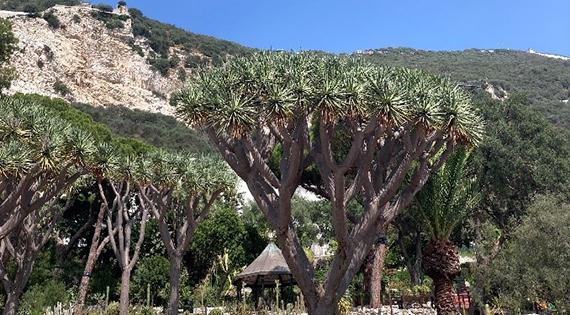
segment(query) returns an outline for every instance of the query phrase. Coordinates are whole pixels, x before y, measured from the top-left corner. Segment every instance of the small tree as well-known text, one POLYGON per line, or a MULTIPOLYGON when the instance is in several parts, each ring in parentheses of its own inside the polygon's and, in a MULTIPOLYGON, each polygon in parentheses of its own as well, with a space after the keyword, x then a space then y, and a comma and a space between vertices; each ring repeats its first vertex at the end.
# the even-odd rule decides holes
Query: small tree
POLYGON ((18 41, 14 35, 12 31, 12 26, 11 22, 5 19, 0 18, 0 95, 3 90, 9 88, 12 80, 16 77, 16 73, 14 68, 7 65, 12 55, 17 48, 18 41))
POLYGON ((117 259, 122 272, 121 279, 120 306, 119 310, 121 315, 127 315, 129 310, 129 286, 131 273, 139 258, 141 247, 144 240, 146 224, 148 220, 148 211, 146 207, 142 207, 143 200, 136 186, 136 174, 137 164, 142 163, 141 160, 128 156, 118 156, 112 161, 105 175, 109 183, 112 197, 108 198, 106 193, 100 189, 100 196, 107 212, 106 223, 111 246, 117 259), (136 243, 132 245, 133 231, 136 227, 137 230, 136 243))
POLYGON ((478 198, 475 179, 467 174, 467 165, 469 154, 466 150, 458 150, 438 172, 434 173, 421 192, 417 195, 417 201, 414 205, 413 215, 430 239, 423 250, 422 262, 425 273, 433 280, 435 288, 435 304, 438 314, 456 314, 457 310, 455 306, 453 280, 460 272, 459 255, 457 247, 450 238, 452 234, 457 227, 477 204, 478 198))
POLYGON ((457 145, 477 143, 481 136, 481 120, 464 93, 443 78, 412 70, 374 67, 358 59, 299 53, 260 53, 247 58, 234 59, 222 67, 200 72, 185 92, 178 96, 178 112, 189 123, 203 128, 231 168, 245 181, 256 202, 275 232, 284 256, 304 296, 309 314, 332 314, 355 274, 359 270, 379 231, 385 228, 411 201, 427 180, 431 171, 438 169, 457 145), (324 283, 316 283, 313 269, 292 226, 291 200, 305 170, 310 164, 317 169, 332 207, 332 227, 338 246, 324 283), (357 196, 363 201, 364 213, 349 230, 345 206, 357 196), (350 144, 346 150, 339 150, 332 140, 339 131, 350 135, 350 144), (270 168, 271 161, 277 161, 277 167, 270 168), (404 181, 410 171, 410 181, 404 181))
POLYGON ((167 314, 178 314, 179 295, 182 258, 188 250, 195 230, 198 224, 206 218, 213 203, 225 193, 231 192, 235 184, 235 180, 225 165, 215 158, 207 157, 180 156, 162 152, 156 154, 148 160, 149 164, 144 166, 145 175, 139 185, 141 195, 145 201, 141 206, 150 208, 158 222, 161 238, 166 248, 170 264, 170 295, 167 314))
POLYGON ((10 234, 0 241, 0 278, 7 296, 2 315, 15 315, 18 311, 20 299, 25 287, 32 272, 33 267, 40 251, 50 238, 57 223, 63 213, 71 203, 71 198, 69 198, 64 206, 59 204, 60 200, 56 199, 52 200, 51 204, 33 212, 27 216, 16 229, 12 230, 10 234), (15 266, 15 270, 11 271, 9 266, 15 266))

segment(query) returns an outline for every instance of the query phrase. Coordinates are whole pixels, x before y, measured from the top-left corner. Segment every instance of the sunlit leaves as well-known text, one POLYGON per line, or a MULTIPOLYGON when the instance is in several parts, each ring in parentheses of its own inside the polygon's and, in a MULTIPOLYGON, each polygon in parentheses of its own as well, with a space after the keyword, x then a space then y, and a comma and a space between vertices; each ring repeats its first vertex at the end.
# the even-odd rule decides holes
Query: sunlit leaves
POLYGON ((307 53, 264 52, 248 57, 231 60, 222 67, 202 70, 176 100, 178 112, 188 123, 197 126, 212 127, 217 133, 237 138, 260 126, 273 124, 282 125, 299 115, 304 115, 309 119, 314 112, 325 123, 333 123, 348 118, 362 123, 372 118, 388 126, 400 126, 404 124, 421 124, 427 129, 440 129, 452 136, 455 141, 476 144, 481 140, 482 124, 478 113, 471 105, 467 94, 453 85, 449 80, 420 71, 400 68, 387 68, 373 66, 358 58, 307 53))

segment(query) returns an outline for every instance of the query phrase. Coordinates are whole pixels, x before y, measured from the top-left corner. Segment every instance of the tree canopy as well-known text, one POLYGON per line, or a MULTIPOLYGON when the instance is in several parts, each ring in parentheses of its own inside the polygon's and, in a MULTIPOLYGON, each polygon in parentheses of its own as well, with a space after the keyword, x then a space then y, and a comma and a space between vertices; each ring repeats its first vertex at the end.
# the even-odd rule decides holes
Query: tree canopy
POLYGON ((431 171, 439 169, 457 145, 478 145, 482 138, 483 123, 467 94, 444 78, 416 70, 372 66, 361 59, 308 53, 268 52, 231 60, 222 67, 202 70, 174 100, 179 113, 189 124, 203 128, 229 165, 247 184, 259 207, 274 230, 285 258, 305 297, 310 315, 331 313, 362 263, 380 228, 384 228, 410 202, 426 181, 431 171), (291 199, 301 180, 304 169, 312 164, 317 168, 332 207, 333 233, 339 245, 322 288, 314 283, 314 270, 303 251, 292 223, 291 199), (354 226, 349 226, 346 213, 348 203, 358 196, 364 203, 364 212, 354 226), (339 130, 351 135, 348 150, 340 151, 332 146, 339 130), (408 171, 413 169, 410 181, 403 183, 408 171), (279 167, 270 168, 276 154, 279 167))

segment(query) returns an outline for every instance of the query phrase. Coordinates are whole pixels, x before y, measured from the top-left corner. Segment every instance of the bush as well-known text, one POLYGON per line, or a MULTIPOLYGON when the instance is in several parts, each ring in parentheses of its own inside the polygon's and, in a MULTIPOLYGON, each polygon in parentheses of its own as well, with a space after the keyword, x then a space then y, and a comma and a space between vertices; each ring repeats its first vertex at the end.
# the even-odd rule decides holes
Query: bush
POLYGON ((29 14, 30 15, 35 15, 39 12, 40 12, 39 8, 34 4, 26 4, 23 8, 23 12, 25 12, 29 14))
POLYGON ((54 57, 54 54, 52 50, 49 46, 45 45, 44 44, 43 50, 44 54, 45 54, 48 61, 52 61, 54 57))
POLYGON ((157 71, 164 76, 167 76, 169 72, 170 68, 170 60, 166 58, 155 58, 149 60, 150 65, 154 68, 153 69, 157 71))
POLYGON ((172 56, 169 61, 171 69, 176 67, 180 64, 180 60, 181 61, 179 57, 175 55, 176 56, 172 56))
POLYGON ((71 90, 69 88, 66 84, 59 80, 58 80, 54 83, 53 87, 56 93, 57 93, 63 96, 67 96, 67 95, 71 94, 71 90))
POLYGON ((213 315, 223 315, 223 313, 221 309, 214 309, 208 314, 213 315))
POLYGON ((61 23, 58 17, 51 11, 49 12, 48 12, 43 15, 43 19, 47 21, 48 24, 51 28, 56 29, 60 28, 61 24, 61 23))
POLYGON ((118 302, 111 302, 107 307, 105 310, 104 314, 107 315, 118 315, 120 306, 118 302))
POLYGON ((146 296, 147 286, 150 285, 151 291, 151 302, 162 304, 168 300, 169 282, 169 262, 167 258, 160 256, 152 256, 143 258, 139 263, 138 266, 133 275, 131 283, 133 301, 134 300, 142 303, 146 302, 146 296))
POLYGON ((202 57, 198 55, 195 55, 191 54, 193 55, 188 55, 185 62, 185 67, 190 68, 198 68, 204 64, 206 62, 204 62, 202 57))
POLYGON ((108 12, 113 12, 113 7, 111 5, 103 4, 98 4, 93 7, 101 11, 108 12))
POLYGON ((177 76, 180 81, 185 82, 187 79, 187 74, 185 69, 181 68, 180 67, 177 73, 177 76))
POLYGON ((105 22, 105 24, 106 28, 111 30, 118 29, 123 29, 124 27, 124 22, 118 19, 109 19, 109 20, 105 22))
POLYGON ((29 288, 24 294, 21 299, 20 314, 39 315, 43 315, 46 309, 46 308, 54 306, 59 303, 67 303, 71 301, 71 294, 67 291, 64 283, 60 281, 50 280, 48 282, 34 285, 29 288))
POLYGON ((79 15, 75 14, 73 17, 73 19, 72 19, 74 23, 78 24, 81 23, 81 17, 79 15))

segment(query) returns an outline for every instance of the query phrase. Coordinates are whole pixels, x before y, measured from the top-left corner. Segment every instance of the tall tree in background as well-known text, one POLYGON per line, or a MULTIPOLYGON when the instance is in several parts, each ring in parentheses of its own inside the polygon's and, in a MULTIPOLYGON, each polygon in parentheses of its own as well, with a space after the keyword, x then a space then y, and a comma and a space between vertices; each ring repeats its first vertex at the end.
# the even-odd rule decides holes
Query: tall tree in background
POLYGON ((5 19, 0 18, 0 93, 1 95, 3 90, 9 88, 12 80, 16 78, 16 73, 14 68, 7 65, 13 53, 17 48, 18 41, 14 35, 12 31, 12 26, 11 22, 5 19))
POLYGON ((144 166, 144 176, 139 184, 142 200, 141 206, 151 210, 158 222, 161 240, 165 245, 170 264, 170 293, 167 314, 178 314, 181 270, 183 257, 188 250, 198 224, 208 216, 210 209, 215 201, 234 188, 235 181, 227 166, 217 159, 210 157, 183 156, 159 152, 152 155, 148 160, 148 164, 144 166))
POLYGON ((138 175, 136 171, 141 169, 143 158, 135 158, 128 156, 119 156, 107 176, 111 190, 111 198, 107 197, 105 192, 101 191, 100 196, 107 211, 106 224, 111 246, 121 269, 120 304, 119 311, 121 315, 127 315, 129 311, 129 290, 131 273, 138 260, 145 235, 145 230, 149 214, 147 208, 142 206, 143 200, 136 184, 138 175), (133 245, 132 239, 136 239, 133 245))
POLYGON ((424 187, 418 194, 413 209, 415 217, 419 219, 429 237, 429 241, 423 250, 423 267, 426 274, 433 279, 435 287, 435 306, 439 315, 448 315, 457 313, 454 299, 455 293, 453 286, 453 279, 460 273, 459 255, 457 247, 450 239, 451 235, 455 229, 465 218, 477 204, 478 198, 475 178, 468 176, 467 171, 467 165, 469 154, 465 149, 461 149, 450 158, 439 171, 433 174, 424 187))
POLYGON ((482 124, 467 95, 445 80, 419 71, 373 67, 357 59, 288 53, 261 53, 251 57, 233 60, 221 68, 201 72, 185 92, 178 96, 179 113, 191 124, 203 127, 228 164, 245 181, 257 204, 274 230, 285 258, 304 296, 309 314, 331 314, 367 255, 379 232, 404 208, 408 205, 427 180, 431 171, 439 168, 457 145, 479 142, 482 124), (325 280, 322 286, 315 281, 314 270, 307 257, 292 226, 291 199, 300 182, 303 170, 312 163, 317 168, 331 203, 333 230, 338 246, 325 280), (346 205, 357 196, 363 200, 364 212, 352 229, 348 228, 346 205), (338 129, 351 133, 351 143, 346 150, 336 150, 332 143, 338 129), (268 162, 273 155, 278 155, 278 170, 272 170, 268 162), (410 181, 403 182, 409 170, 412 174, 410 181), (309 125, 316 126, 312 135, 309 125))

